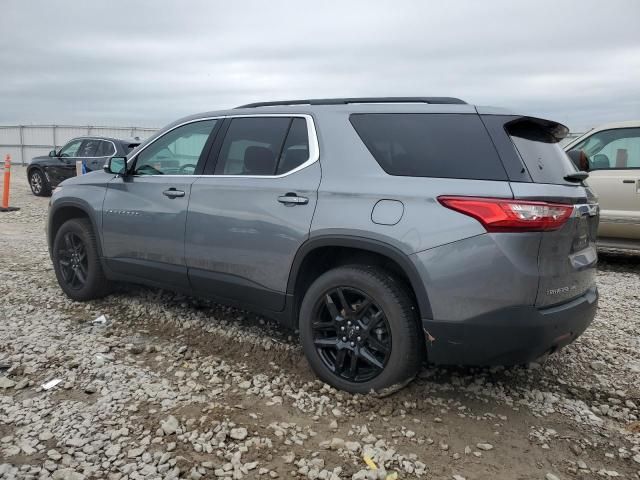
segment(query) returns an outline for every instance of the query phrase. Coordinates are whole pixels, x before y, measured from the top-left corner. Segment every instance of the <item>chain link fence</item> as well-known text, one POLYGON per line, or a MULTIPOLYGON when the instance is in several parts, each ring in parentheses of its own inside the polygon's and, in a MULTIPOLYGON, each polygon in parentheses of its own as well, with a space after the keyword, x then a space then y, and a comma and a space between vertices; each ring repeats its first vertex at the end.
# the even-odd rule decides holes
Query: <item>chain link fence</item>
POLYGON ((143 127, 90 126, 62 125, 8 125, 0 127, 0 154, 3 159, 6 154, 11 154, 12 163, 26 165, 33 157, 45 155, 51 150, 60 148, 73 138, 87 136, 99 136, 119 138, 133 138, 138 137, 142 140, 149 137, 158 130, 157 128, 143 127))

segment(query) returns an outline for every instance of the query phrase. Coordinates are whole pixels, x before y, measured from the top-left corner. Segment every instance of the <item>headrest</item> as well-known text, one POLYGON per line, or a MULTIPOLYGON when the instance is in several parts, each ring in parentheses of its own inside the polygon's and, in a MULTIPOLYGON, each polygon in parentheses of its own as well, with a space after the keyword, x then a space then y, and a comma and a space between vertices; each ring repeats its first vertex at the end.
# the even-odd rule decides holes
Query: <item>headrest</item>
POLYGON ((309 157, 309 152, 307 148, 301 149, 295 148, 291 148, 286 151, 285 155, 278 168, 278 173, 285 173, 297 167, 306 161, 309 157))
POLYGON ((591 161, 591 168, 594 169, 606 169, 610 168, 610 162, 608 158, 605 154, 598 154, 594 155, 591 161))
POLYGON ((627 149, 617 149, 616 158, 616 168, 627 168, 628 157, 628 153, 627 149))
POLYGON ((273 175, 275 168, 275 160, 274 155, 269 148, 258 146, 251 146, 246 148, 244 156, 244 173, 248 175, 273 175))

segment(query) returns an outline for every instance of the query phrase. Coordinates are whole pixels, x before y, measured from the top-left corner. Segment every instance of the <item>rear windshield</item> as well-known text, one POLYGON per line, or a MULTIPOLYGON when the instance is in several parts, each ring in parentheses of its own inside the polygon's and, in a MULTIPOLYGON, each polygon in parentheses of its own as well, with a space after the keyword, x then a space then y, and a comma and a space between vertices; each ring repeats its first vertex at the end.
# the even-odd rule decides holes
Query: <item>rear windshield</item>
POLYGON ((565 180, 565 176, 576 171, 575 167, 560 145, 561 138, 556 137, 547 124, 541 123, 535 119, 519 119, 506 124, 505 128, 527 168, 532 179, 535 183, 567 184, 576 185, 576 183, 565 180))
POLYGON ((351 114, 350 120, 357 133, 381 167, 390 175, 424 177, 494 180, 507 180, 506 173, 488 134, 479 116, 475 114, 351 114))

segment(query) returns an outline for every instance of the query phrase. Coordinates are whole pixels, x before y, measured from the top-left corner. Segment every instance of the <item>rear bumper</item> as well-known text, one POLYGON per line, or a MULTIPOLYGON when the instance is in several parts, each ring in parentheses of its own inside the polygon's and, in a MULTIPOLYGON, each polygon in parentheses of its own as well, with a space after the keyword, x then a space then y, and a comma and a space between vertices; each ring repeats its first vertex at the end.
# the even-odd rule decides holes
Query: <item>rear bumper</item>
POLYGON ((431 363, 453 365, 512 365, 530 362, 546 354, 554 352, 575 340, 590 325, 596 314, 598 299, 598 290, 594 287, 583 295, 563 304, 541 309, 532 306, 510 307, 461 321, 450 322, 422 319, 427 345, 428 358, 431 363))

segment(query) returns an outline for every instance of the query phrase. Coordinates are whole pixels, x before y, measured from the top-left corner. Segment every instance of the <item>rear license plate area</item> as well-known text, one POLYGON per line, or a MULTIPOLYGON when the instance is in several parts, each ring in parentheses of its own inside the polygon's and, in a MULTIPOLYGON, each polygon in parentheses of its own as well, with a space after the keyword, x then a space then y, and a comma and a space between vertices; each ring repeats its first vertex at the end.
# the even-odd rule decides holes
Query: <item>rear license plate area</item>
POLYGON ((595 237, 592 236, 590 225, 590 218, 586 216, 581 217, 577 218, 575 223, 576 227, 573 244, 572 245, 572 251, 576 252, 588 247, 591 241, 595 240, 595 237))

